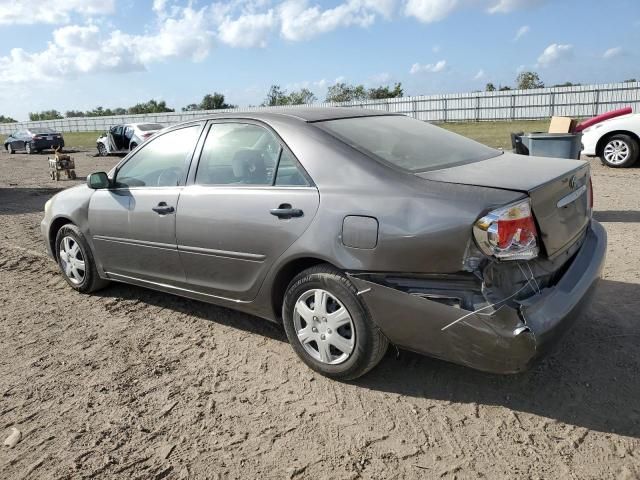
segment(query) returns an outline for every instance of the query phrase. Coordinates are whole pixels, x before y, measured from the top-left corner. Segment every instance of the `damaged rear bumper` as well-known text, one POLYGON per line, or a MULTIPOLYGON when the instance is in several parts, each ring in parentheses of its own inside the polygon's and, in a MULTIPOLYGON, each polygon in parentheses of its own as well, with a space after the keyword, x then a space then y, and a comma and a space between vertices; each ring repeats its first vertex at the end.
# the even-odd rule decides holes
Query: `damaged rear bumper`
POLYGON ((592 221, 582 245, 567 270, 557 283, 519 302, 506 302, 493 308, 480 309, 473 312, 451 306, 377 283, 356 275, 350 275, 374 321, 391 342, 403 348, 488 372, 499 373, 516 373, 527 369, 535 359, 552 348, 580 315, 591 296, 601 274, 606 255, 607 237, 605 230, 598 222, 592 221))

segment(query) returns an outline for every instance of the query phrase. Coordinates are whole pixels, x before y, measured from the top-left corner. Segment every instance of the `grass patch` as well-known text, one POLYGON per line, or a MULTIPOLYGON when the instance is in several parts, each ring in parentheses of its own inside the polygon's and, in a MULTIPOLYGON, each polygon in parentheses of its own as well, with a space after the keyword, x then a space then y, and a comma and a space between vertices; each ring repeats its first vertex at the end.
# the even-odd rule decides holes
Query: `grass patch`
POLYGON ((540 121, 486 122, 454 123, 439 124, 438 126, 470 138, 494 148, 502 148, 509 151, 512 147, 510 134, 513 132, 547 132, 550 120, 538 120, 540 121))
MULTIPOLYGON (((495 122, 444 123, 438 126, 473 139, 491 147, 502 148, 506 150, 511 149, 511 145, 510 132, 547 132, 549 124, 548 119, 540 121, 519 121, 509 122, 505 121, 495 122)), ((66 147, 70 149, 77 149, 92 150, 96 148, 96 140, 102 132, 74 132, 70 133, 64 133, 65 143, 66 147)), ((0 142, 4 143, 5 135, 0 135, 0 142)))

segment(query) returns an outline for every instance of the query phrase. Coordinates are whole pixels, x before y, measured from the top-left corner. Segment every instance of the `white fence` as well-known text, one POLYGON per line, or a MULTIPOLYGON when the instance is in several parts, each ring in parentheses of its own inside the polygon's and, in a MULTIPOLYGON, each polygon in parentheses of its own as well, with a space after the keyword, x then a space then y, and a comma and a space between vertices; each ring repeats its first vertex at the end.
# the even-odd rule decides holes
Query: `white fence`
MULTIPOLYGON (((435 122, 457 122, 544 119, 554 115, 576 117, 589 117, 615 109, 631 105, 636 113, 640 110, 640 82, 621 83, 522 90, 419 96, 345 103, 319 103, 311 106, 336 106, 361 107, 405 114, 424 121, 435 122)), ((61 132, 92 131, 103 131, 114 125, 122 123, 149 122, 169 125, 227 111, 258 111, 269 107, 255 107, 242 109, 166 113, 96 117, 68 118, 56 120, 0 124, 0 134, 7 134, 22 128, 37 127, 48 127, 61 132)), ((284 108, 305 108, 309 106, 303 105, 284 108)))

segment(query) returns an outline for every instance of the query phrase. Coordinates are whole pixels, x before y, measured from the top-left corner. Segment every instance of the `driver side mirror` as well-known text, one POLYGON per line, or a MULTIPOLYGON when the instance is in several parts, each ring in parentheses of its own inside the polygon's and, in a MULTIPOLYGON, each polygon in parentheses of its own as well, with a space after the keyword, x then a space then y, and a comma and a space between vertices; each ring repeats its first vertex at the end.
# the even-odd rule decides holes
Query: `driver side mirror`
POLYGON ((92 189, 104 189, 109 188, 110 184, 108 176, 105 172, 97 172, 91 174, 87 176, 87 186, 92 189))

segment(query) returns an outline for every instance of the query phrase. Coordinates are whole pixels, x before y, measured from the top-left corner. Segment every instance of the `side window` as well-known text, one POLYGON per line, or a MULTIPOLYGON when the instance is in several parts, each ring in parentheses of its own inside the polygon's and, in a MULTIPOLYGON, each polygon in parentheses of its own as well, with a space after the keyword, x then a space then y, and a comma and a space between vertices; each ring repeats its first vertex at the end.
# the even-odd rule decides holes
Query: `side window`
POLYGON ((276 177, 275 186, 308 186, 309 184, 305 177, 302 173, 295 159, 287 150, 283 150, 281 155, 276 177))
POLYGON ((134 156, 123 165, 117 172, 115 182, 117 188, 154 186, 163 187, 180 185, 185 175, 191 155, 196 144, 201 127, 196 125, 169 132, 152 140, 143 147, 137 150, 134 156))
POLYGON ((218 123, 211 126, 202 151, 196 176, 195 183, 202 185, 225 185, 229 184, 272 185, 274 172, 280 150, 280 145, 276 137, 265 128, 253 124, 233 123, 218 123))

